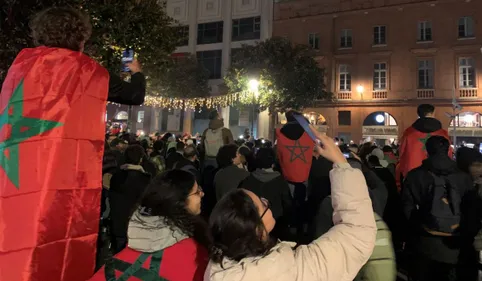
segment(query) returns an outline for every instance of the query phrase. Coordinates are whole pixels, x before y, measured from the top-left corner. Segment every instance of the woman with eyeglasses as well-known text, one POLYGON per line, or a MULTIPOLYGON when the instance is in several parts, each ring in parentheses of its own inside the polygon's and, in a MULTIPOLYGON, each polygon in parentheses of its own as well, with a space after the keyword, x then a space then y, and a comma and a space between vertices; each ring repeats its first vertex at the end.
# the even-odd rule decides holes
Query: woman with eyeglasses
POLYGON ((376 235, 376 227, 372 207, 365 180, 361 172, 350 167, 340 150, 331 138, 322 135, 312 128, 319 141, 318 152, 324 157, 334 163, 334 168, 330 174, 334 212, 333 217, 334 227, 308 245, 303 245, 296 248, 294 243, 277 241, 270 238, 270 233, 276 224, 268 201, 247 190, 238 189, 227 194, 218 202, 210 217, 210 227, 213 243, 210 253, 211 260, 204 276, 205 281, 320 281, 352 281, 360 269, 366 262, 373 251, 376 235))
POLYGON ((207 249, 211 246, 207 225, 203 219, 199 216, 201 212, 201 198, 205 195, 191 173, 180 170, 171 170, 158 176, 149 184, 145 193, 140 202, 140 206, 133 214, 129 222, 128 235, 128 246, 112 259, 107 261, 105 266, 89 281, 134 280, 140 280, 201 281, 209 259, 207 249))

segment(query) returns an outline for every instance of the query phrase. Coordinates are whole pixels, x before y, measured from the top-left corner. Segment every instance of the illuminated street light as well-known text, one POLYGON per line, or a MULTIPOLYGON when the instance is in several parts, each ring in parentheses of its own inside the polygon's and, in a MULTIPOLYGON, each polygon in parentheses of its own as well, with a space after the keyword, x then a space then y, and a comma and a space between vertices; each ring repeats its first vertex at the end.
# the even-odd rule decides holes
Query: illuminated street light
POLYGON ((376 122, 380 123, 384 123, 385 119, 385 118, 382 114, 378 114, 375 119, 376 119, 376 122))
POLYGON ((356 89, 359 94, 363 94, 364 90, 364 87, 362 85, 358 85, 356 88, 356 89))
POLYGON ((259 81, 255 79, 253 79, 249 81, 248 84, 250 91, 255 92, 253 93, 257 93, 259 89, 259 81))

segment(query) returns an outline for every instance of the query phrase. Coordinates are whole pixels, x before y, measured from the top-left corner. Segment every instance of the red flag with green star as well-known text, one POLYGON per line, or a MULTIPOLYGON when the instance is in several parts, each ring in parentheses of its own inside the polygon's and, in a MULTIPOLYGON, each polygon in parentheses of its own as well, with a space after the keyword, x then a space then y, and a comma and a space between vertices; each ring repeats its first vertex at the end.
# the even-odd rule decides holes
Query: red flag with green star
POLYGON ((17 57, 9 71, 0 95, 0 280, 19 281, 84 281, 93 274, 100 209, 102 159, 104 140, 104 118, 109 76, 106 70, 84 54, 63 49, 39 47, 34 49, 25 49, 17 57))
MULTIPOLYGON (((433 136, 442 136, 450 140, 448 133, 445 129, 440 129, 436 131, 428 133, 426 132, 421 132, 417 130, 411 125, 404 133, 402 137, 400 142, 399 155, 399 163, 397 166, 396 177, 397 185, 400 191, 401 185, 401 177, 405 178, 407 176, 408 172, 422 165, 423 160, 427 159, 427 154, 425 145, 428 139, 433 136)), ((450 147, 449 153, 449 157, 453 158, 452 157, 453 151, 450 147)))

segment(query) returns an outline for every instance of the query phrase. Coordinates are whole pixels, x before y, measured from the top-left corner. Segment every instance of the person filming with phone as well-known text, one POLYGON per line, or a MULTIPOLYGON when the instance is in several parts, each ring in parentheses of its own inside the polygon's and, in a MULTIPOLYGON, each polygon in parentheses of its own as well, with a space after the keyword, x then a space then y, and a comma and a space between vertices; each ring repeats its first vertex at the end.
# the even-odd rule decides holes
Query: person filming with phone
POLYGON ((332 139, 321 134, 311 127, 318 143, 316 150, 323 157, 334 163, 334 167, 330 174, 334 212, 333 217, 334 226, 330 230, 307 245, 302 245, 295 248, 295 243, 281 242, 271 239, 269 234, 274 228, 276 223, 268 201, 245 189, 237 189, 228 193, 218 203, 210 216, 210 230, 214 241, 210 253, 210 260, 204 276, 204 281, 258 281, 306 281, 310 280, 331 281, 350 281, 354 279, 361 267, 365 264, 372 253, 375 244, 376 228, 372 206, 364 176, 360 170, 352 168, 332 139))

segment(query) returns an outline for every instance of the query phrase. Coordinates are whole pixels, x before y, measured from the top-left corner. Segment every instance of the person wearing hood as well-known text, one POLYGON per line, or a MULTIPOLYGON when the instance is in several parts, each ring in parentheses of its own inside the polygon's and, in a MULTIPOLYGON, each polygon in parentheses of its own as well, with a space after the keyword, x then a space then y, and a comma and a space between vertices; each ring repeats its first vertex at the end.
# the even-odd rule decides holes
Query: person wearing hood
POLYGON ((233 144, 234 140, 232 132, 227 128, 224 127, 224 120, 216 110, 210 113, 209 119, 210 120, 208 128, 204 131, 202 135, 201 142, 203 149, 203 155, 204 167, 211 166, 217 169, 216 161, 216 157, 220 148, 224 145, 233 144))
POLYGON ((410 271, 411 277, 418 281, 432 280, 463 280, 456 278, 460 255, 462 235, 460 230, 464 228, 464 219, 470 212, 470 204, 466 204, 472 193, 473 185, 469 175, 459 170, 456 163, 448 156, 450 144, 448 139, 442 136, 433 136, 426 141, 426 149, 429 157, 423 161, 421 166, 408 173, 403 185, 401 197, 404 215, 408 222, 406 249, 413 257, 410 259, 413 263, 410 271))
POLYGON ((143 193, 151 178, 149 174, 145 172, 141 164, 145 156, 144 149, 139 145, 130 145, 125 152, 125 158, 126 164, 122 165, 118 171, 113 175, 110 181, 110 188, 108 193, 110 208, 110 227, 112 248, 114 253, 120 252, 127 245, 127 230, 129 217, 135 207, 135 205, 143 193))
POLYGON ((300 115, 301 113, 291 110, 285 113, 287 123, 282 128, 276 130, 277 146, 276 145, 277 158, 283 175, 285 179, 289 184, 294 199, 296 216, 294 222, 296 224, 297 234, 300 238, 304 236, 305 224, 308 218, 307 214, 306 201, 309 196, 307 193, 307 182, 309 177, 312 160, 314 146, 314 142, 295 118, 295 115, 300 115))
POLYGON ((186 145, 182 142, 174 142, 174 146, 173 146, 175 151, 169 153, 169 154, 166 159, 166 169, 169 170, 173 169, 176 163, 183 159, 183 157, 184 149, 186 145))
MULTIPOLYGON (((407 176, 408 172, 420 166, 423 160, 427 158, 427 152, 426 154, 425 144, 428 139, 433 136, 441 136, 449 139, 448 132, 444 129, 442 129, 442 125, 440 121, 434 118, 435 108, 433 105, 427 104, 422 104, 418 107, 417 112, 419 119, 413 123, 414 124, 405 131, 402 137, 399 150, 399 163, 397 166, 396 177, 397 185, 400 189, 403 179, 407 176)), ((452 158, 452 150, 450 149, 447 154, 452 158)))
POLYGON ((260 197, 265 198, 271 203, 271 210, 273 214, 273 217, 277 222, 271 234, 278 239, 286 239, 289 231, 289 224, 293 211, 293 202, 288 184, 280 173, 273 170, 275 162, 275 154, 273 150, 269 148, 260 148, 256 155, 256 165, 257 169, 240 184, 239 188, 242 188, 251 191, 260 197))
POLYGON ((140 206, 133 213, 128 226, 128 246, 106 263, 105 267, 101 268, 89 281, 121 280, 131 281, 138 280, 144 281, 153 280, 194 281, 202 281, 209 258, 207 249, 211 244, 206 222, 199 215, 201 211, 201 198, 205 195, 190 172, 179 170, 171 170, 156 177, 149 185, 144 196, 140 201, 140 206))

